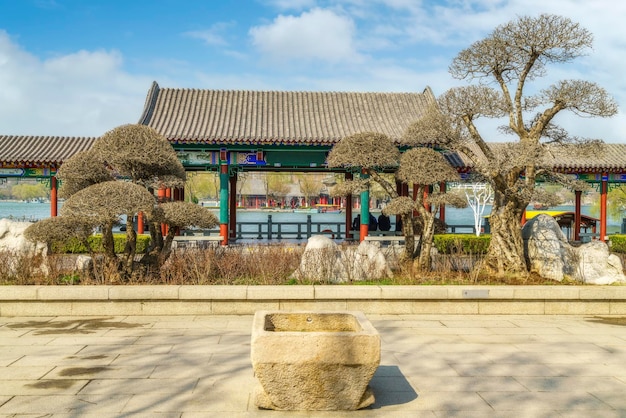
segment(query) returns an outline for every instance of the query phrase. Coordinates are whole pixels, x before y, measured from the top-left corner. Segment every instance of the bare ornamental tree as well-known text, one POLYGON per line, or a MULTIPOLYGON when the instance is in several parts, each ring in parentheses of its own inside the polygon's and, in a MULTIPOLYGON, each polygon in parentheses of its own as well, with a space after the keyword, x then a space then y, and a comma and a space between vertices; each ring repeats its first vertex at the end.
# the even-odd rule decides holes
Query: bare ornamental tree
POLYGON ((520 17, 495 29, 491 34, 459 53, 450 66, 450 73, 457 79, 477 80, 480 84, 450 89, 438 98, 438 106, 432 107, 429 113, 410 127, 405 138, 409 144, 437 140, 441 145, 462 153, 470 159, 474 169, 493 187, 494 195, 491 217, 491 239, 485 262, 487 269, 498 274, 527 272, 521 234, 522 213, 533 198, 536 182, 544 177, 567 184, 570 179, 553 171, 554 156, 590 155, 601 150, 601 141, 584 139, 572 136, 553 122, 556 115, 563 111, 570 111, 578 115, 606 117, 617 114, 617 105, 605 90, 594 83, 582 80, 561 80, 533 94, 525 93, 531 82, 545 75, 549 64, 568 63, 584 54, 592 45, 592 34, 566 17, 543 14, 537 17, 520 17), (514 135, 518 141, 505 144, 490 143, 481 133, 475 122, 481 117, 507 119, 508 123, 501 132, 514 135))
MULTIPOLYGON (((102 243, 105 257, 110 263, 117 264, 117 257, 114 246, 113 227, 117 222, 121 215, 131 216, 131 239, 136 243, 136 234, 132 226, 132 217, 139 212, 151 214, 154 208, 155 202, 154 196, 145 188, 130 182, 118 181, 113 180, 96 184, 80 190, 69 197, 62 207, 60 213, 62 217, 71 219, 80 225, 88 225, 94 228, 99 228, 102 232, 102 243)), ((132 273, 135 252, 127 249, 122 264, 118 268, 126 274, 132 273)))
MULTIPOLYGON (((61 218, 68 219, 67 224, 75 223, 77 228, 67 230, 84 242, 84 231, 99 227, 103 233, 104 257, 117 266, 122 279, 127 279, 133 273, 136 248, 136 234, 132 219, 140 212, 145 213, 151 236, 150 253, 141 260, 156 268, 165 261, 169 252, 169 247, 165 248, 159 223, 165 223, 174 227, 196 225, 206 227, 214 226, 217 222, 216 217, 198 216, 194 218, 186 217, 187 225, 181 225, 180 217, 168 210, 156 211, 156 200, 154 190, 161 187, 181 187, 186 179, 184 168, 167 140, 153 129, 142 125, 123 125, 106 133, 96 141, 89 151, 78 153, 63 163, 58 174, 62 184, 58 195, 67 199, 61 210, 61 218), (121 215, 127 215, 126 242, 123 258, 118 261, 113 244, 113 227, 121 215)), ((57 223, 35 228, 50 232, 50 238, 44 242, 59 238, 57 223)), ((194 215, 195 204, 187 203, 185 207, 177 206, 177 210, 194 215)))
POLYGON ((423 269, 430 269, 430 254, 434 233, 434 227, 438 206, 445 203, 463 207, 466 203, 454 195, 439 194, 436 187, 426 198, 423 190, 441 182, 458 180, 458 174, 449 164, 442 154, 428 148, 413 148, 402 154, 389 137, 381 133, 365 132, 345 137, 333 147, 328 156, 327 161, 329 167, 356 168, 365 176, 337 184, 332 191, 337 195, 356 194, 368 189, 372 181, 377 183, 392 199, 382 212, 386 214, 394 214, 401 217, 403 234, 405 238, 405 254, 410 260, 419 255, 417 266, 423 269), (383 171, 393 171, 397 180, 417 185, 416 201, 410 197, 398 195, 395 183, 390 182, 383 171), (416 247, 415 232, 420 229, 420 237, 416 247), (436 209, 431 211, 426 208, 432 207, 436 209), (414 212, 419 213, 417 217, 413 216, 414 212))

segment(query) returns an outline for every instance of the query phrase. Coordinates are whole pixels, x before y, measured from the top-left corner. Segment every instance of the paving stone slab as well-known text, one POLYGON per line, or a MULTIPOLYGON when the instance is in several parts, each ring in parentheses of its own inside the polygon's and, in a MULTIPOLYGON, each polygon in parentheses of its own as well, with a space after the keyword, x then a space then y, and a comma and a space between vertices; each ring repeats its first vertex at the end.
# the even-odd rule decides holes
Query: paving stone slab
POLYGON ((530 413, 545 411, 562 410, 575 410, 582 414, 582 411, 610 411, 614 408, 588 392, 581 390, 571 392, 510 392, 505 395, 501 392, 480 392, 480 396, 495 410, 521 410, 530 413))
POLYGON ((7 402, 0 407, 0 413, 8 414, 46 414, 67 413, 77 417, 86 414, 101 414, 101 416, 107 415, 119 414, 131 398, 129 395, 85 395, 81 396, 55 395, 51 396, 14 396, 7 402))
MULTIPOLYGON (((0 415, 27 414, 60 417, 90 416, 235 417, 455 417, 626 417, 626 327, 610 324, 616 319, 585 316, 499 315, 488 316, 440 315, 368 315, 382 335, 381 364, 372 381, 377 403, 363 411, 321 413, 264 411, 256 409, 250 399, 256 381, 250 361, 249 344, 252 315, 190 315, 137 317, 120 315, 100 318, 102 326, 97 333, 84 335, 32 335, 38 326, 22 327, 26 332, 0 332, 0 415), (13 379, 5 379, 5 371, 12 368, 13 379), (32 383, 37 386, 20 389, 32 383)), ((0 330, 12 324, 23 325, 33 318, 0 318, 0 330)), ((54 317, 43 320, 59 324, 74 317, 54 317)))
POLYGON ((435 392, 452 392, 457 394, 454 396, 463 396, 464 392, 489 391, 512 392, 520 391, 525 392, 530 391, 518 379, 508 376, 493 376, 485 377, 459 376, 452 379, 447 377, 424 375, 420 376, 412 375, 408 377, 412 384, 418 391, 435 392))
POLYGON ((193 393, 198 383, 198 378, 178 378, 156 379, 153 378, 143 379, 124 378, 126 379, 95 379, 88 382, 80 389, 80 394, 87 394, 91 395, 102 394, 100 395, 121 393, 128 394, 143 394, 147 393, 160 394, 193 393))
POLYGON ((43 395, 47 396, 62 395, 72 395, 77 393, 89 382, 88 380, 66 379, 62 380, 56 379, 42 379, 40 380, 0 380, 0 395, 4 396, 9 395, 43 395))
POLYGON ((516 376, 514 379, 530 391, 539 392, 546 392, 548 391, 559 392, 563 391, 570 392, 586 388, 590 391, 596 392, 619 391, 626 394, 626 383, 614 377, 573 377, 569 376, 539 377, 528 377, 516 376))

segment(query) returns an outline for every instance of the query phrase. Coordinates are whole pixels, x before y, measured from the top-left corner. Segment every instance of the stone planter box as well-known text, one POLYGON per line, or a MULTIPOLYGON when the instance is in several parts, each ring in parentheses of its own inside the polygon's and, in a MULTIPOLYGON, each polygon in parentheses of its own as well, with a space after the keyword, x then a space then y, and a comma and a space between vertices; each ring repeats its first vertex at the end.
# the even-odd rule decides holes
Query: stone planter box
POLYGON ((257 311, 254 318, 251 341, 251 358, 254 371, 259 383, 255 391, 255 404, 260 408, 282 410, 354 410, 366 407, 374 403, 374 396, 368 385, 380 362, 380 336, 362 312, 353 311, 339 312, 323 312, 301 311, 295 312, 257 311))

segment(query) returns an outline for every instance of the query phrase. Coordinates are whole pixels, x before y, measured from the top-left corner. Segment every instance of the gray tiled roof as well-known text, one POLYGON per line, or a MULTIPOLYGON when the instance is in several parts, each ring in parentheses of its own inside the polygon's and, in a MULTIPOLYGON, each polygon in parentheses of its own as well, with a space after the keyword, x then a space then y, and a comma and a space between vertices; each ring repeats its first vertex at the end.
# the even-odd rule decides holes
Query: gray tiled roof
POLYGON ((369 131, 384 133, 398 141, 410 123, 418 119, 435 99, 431 90, 427 88, 421 93, 374 93, 326 92, 252 91, 212 90, 161 88, 155 82, 149 90, 143 114, 138 122, 152 127, 171 141, 181 143, 226 144, 249 144, 253 145, 282 144, 332 145, 344 137, 355 133, 369 131))
POLYGON ((0 162, 10 164, 27 165, 32 164, 36 165, 41 164, 59 164, 68 159, 77 152, 89 149, 93 143, 98 138, 88 137, 69 137, 47 136, 32 136, 0 135, 0 162))
POLYGON ((554 161, 553 165, 556 170, 585 172, 583 171, 597 171, 599 167, 603 170, 613 172, 626 172, 626 144, 620 144, 613 143, 609 144, 604 144, 599 151, 580 156, 573 156, 569 153, 554 151, 554 161))
MULTIPOLYGON (((400 143, 406 127, 421 116, 436 99, 428 87, 421 93, 385 93, 238 91, 160 88, 155 81, 148 92, 144 109, 139 122, 154 128, 172 143, 188 143, 226 145, 231 144, 256 145, 282 144, 331 146, 342 138, 358 132, 369 131, 384 133, 400 143)), ((85 137, 18 136, 0 135, 0 163, 24 165, 60 164, 79 151, 88 149, 97 138, 85 137)), ((567 153, 553 152, 553 163, 555 169, 563 171, 601 171, 626 172, 626 144, 606 144, 603 152, 576 158, 567 153)), ((463 154, 449 153, 448 159, 456 168, 471 168, 474 164, 463 154)), ((490 147, 498 147, 499 143, 490 143, 490 147)))
MULTIPOLYGON (((605 143, 592 151, 581 152, 580 149, 576 150, 576 145, 568 145, 544 144, 548 151, 545 156, 544 165, 551 168, 556 171, 567 172, 597 172, 601 171, 614 172, 626 172, 626 144, 610 143, 605 143)), ((512 143, 494 142, 496 143, 488 143, 489 147, 497 154, 501 152, 505 147, 509 147, 512 143)), ((485 158, 477 147, 473 147, 474 149, 481 158, 485 158)), ((468 159, 464 162, 468 166, 473 166, 472 161, 468 159)))

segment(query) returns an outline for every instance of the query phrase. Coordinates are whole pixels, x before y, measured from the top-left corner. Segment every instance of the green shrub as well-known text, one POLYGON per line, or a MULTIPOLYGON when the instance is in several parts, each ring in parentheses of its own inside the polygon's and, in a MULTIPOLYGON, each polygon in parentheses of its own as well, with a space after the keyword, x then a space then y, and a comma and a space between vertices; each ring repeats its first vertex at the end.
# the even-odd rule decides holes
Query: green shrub
MULTIPOLYGON (((73 238, 62 244, 54 245, 52 249, 54 253, 65 253, 78 254, 87 253, 87 250, 82 243, 80 243, 78 239, 73 238)), ((123 253, 126 242, 126 233, 114 234, 114 247, 116 253, 123 253)), ((136 252, 137 254, 144 253, 150 241, 150 235, 137 235, 136 252)), ((94 251, 99 252, 103 252, 102 243, 102 234, 97 234, 89 237, 89 243, 94 251)))
POLYGON ((609 237, 610 245, 611 245, 610 249, 612 252, 619 253, 626 253, 626 235, 610 235, 609 237))
POLYGON ((477 236, 469 234, 443 234, 434 236, 434 245, 441 254, 456 254, 460 253, 465 254, 482 254, 486 253, 490 242, 490 235, 485 235, 477 236))

